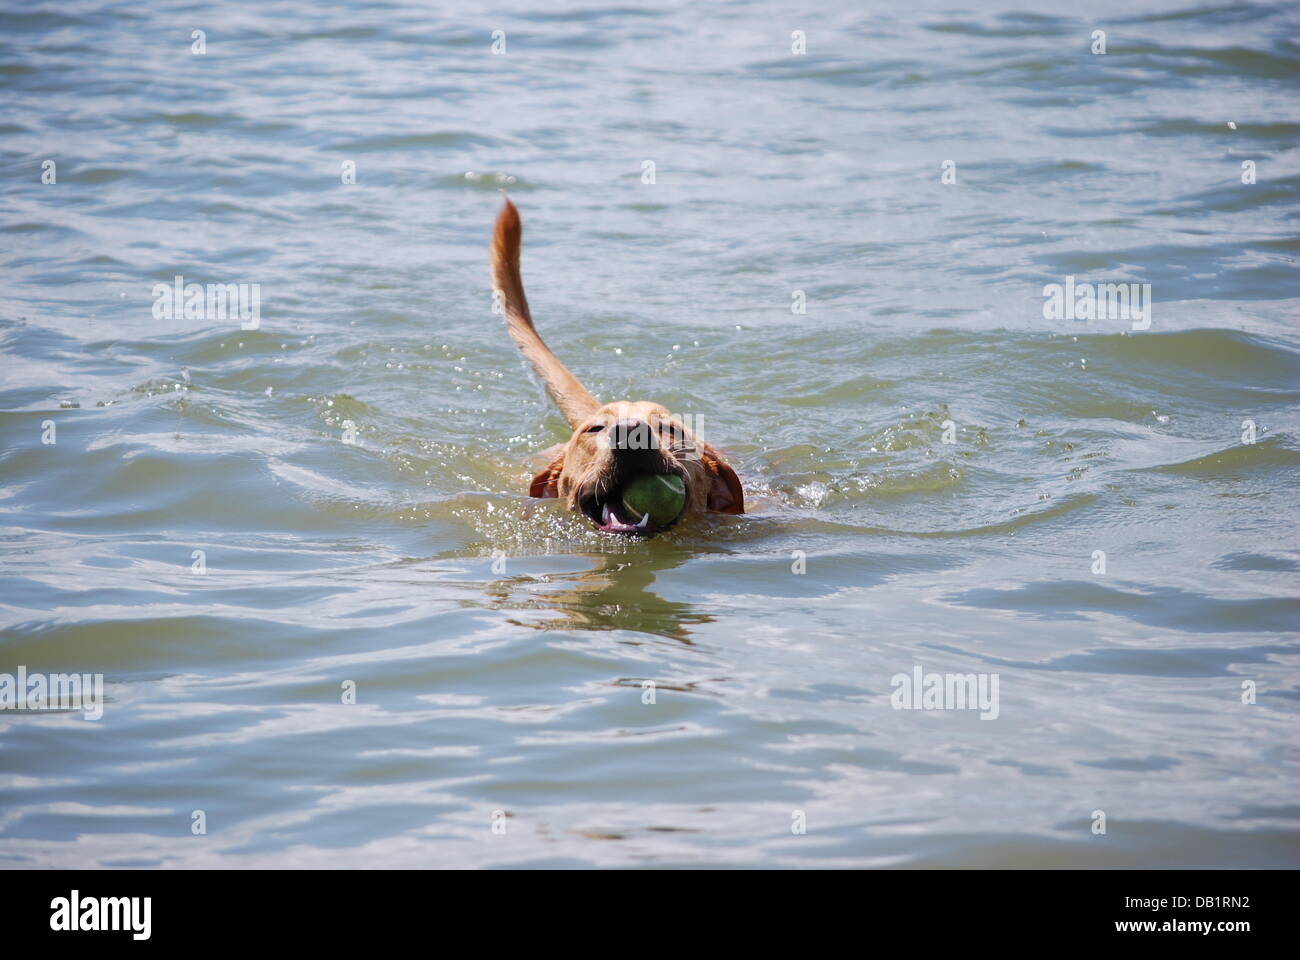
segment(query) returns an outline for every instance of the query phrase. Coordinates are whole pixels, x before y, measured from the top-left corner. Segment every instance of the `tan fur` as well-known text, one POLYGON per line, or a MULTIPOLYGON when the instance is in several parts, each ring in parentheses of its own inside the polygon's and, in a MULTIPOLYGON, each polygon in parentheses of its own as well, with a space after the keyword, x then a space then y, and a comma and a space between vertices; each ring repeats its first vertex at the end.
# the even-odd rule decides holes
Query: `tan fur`
POLYGON ((500 293, 509 332, 522 353, 542 380, 555 403, 573 426, 591 414, 599 405, 587 390, 547 347, 534 328, 524 291, 519 267, 522 227, 517 209, 507 198, 496 222, 491 249, 491 259, 494 290, 500 293))
POLYGON ((507 198, 497 219, 491 247, 493 283, 503 302, 509 332, 572 427, 571 437, 551 463, 534 477, 530 487, 531 496, 562 498, 571 510, 581 510, 595 498, 605 497, 634 472, 673 474, 682 477, 687 495, 683 516, 711 511, 739 514, 744 512, 744 494, 737 476, 712 447, 700 441, 663 406, 645 401, 599 404, 570 371, 551 353, 535 330, 524 293, 519 267, 522 228, 517 210, 507 198))

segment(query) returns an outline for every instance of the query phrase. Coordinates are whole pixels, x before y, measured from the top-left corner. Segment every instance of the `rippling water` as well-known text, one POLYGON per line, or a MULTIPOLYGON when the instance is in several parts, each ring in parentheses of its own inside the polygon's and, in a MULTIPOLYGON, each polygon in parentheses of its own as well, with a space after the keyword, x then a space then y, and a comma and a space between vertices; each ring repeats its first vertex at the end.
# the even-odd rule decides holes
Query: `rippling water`
POLYGON ((100 721, 69 712, 0 712, 0 861, 8 866, 517 865, 1295 866, 1300 863, 1298 577, 1300 14, 1294 4, 1072 3, 1051 14, 1005 3, 789 6, 756 2, 461 8, 389 4, 15 4, 0 14, 1 302, 0 671, 103 673, 107 701, 100 721), (745 480, 750 511, 640 543, 612 540, 524 492, 540 452, 567 435, 491 311, 485 242, 505 185, 525 218, 524 277, 542 335, 600 398, 652 398, 700 419, 745 480), (1151 321, 1045 319, 1044 287, 1068 281, 1151 284, 1151 321), (153 287, 188 281, 260 285, 261 328, 215 318, 156 318, 153 287), (894 676, 922 671, 999 677, 998 712, 893 709, 894 676))

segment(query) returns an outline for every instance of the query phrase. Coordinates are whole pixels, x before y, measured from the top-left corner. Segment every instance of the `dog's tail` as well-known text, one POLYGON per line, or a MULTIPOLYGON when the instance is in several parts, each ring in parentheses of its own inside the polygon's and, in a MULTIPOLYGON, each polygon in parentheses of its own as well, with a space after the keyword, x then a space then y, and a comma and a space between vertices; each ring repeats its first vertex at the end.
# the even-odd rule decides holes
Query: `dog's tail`
POLYGON ((491 262, 494 292, 500 298, 510 334, 526 359, 543 382, 549 394, 571 425, 576 427, 600 406, 592 395, 549 349, 534 328, 522 283, 519 264, 522 228, 518 212, 508 197, 497 218, 491 245, 491 262))

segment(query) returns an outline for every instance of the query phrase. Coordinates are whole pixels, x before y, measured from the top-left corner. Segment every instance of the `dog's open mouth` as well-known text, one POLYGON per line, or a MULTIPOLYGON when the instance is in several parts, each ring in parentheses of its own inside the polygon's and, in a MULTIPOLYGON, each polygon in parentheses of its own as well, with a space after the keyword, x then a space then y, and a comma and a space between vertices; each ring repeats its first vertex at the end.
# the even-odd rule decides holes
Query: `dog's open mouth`
POLYGON ((663 523, 656 523, 649 513, 639 516, 623 503, 622 489, 620 485, 609 492, 592 494, 580 499, 579 504, 581 511, 600 532, 648 536, 667 529, 676 522, 684 508, 673 519, 663 523))

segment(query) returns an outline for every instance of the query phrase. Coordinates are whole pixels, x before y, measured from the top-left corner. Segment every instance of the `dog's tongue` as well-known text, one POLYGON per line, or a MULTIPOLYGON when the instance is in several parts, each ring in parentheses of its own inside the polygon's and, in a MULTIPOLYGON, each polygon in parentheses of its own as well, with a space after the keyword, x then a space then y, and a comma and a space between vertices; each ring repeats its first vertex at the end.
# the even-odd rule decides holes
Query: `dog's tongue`
POLYGON ((644 532, 650 527, 649 514, 643 516, 639 522, 634 522, 624 515, 620 506, 606 504, 603 511, 601 530, 609 532, 619 532, 623 533, 638 532, 644 532))

